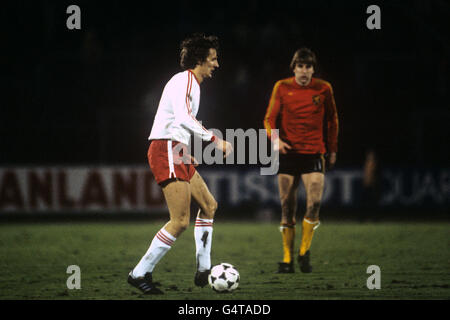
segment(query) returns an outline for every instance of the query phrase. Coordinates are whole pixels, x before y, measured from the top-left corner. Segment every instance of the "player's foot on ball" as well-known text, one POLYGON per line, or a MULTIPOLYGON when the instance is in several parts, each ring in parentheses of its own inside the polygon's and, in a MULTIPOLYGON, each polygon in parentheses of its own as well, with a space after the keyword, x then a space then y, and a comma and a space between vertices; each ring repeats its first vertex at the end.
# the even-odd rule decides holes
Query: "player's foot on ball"
POLYGON ((205 270, 207 271, 197 271, 195 275, 194 282, 196 286, 203 287, 207 285, 208 283, 208 277, 210 273, 210 270, 205 270))
POLYGON ((280 262, 278 263, 279 265, 277 273, 294 273, 294 266, 292 260, 291 263, 280 262))
POLYGON ((152 275, 150 272, 146 273, 144 277, 136 278, 132 277, 132 272, 130 272, 128 276, 128 283, 133 286, 140 290, 145 294, 150 294, 159 295, 165 293, 156 287, 152 280, 152 275))
POLYGON ((301 272, 306 273, 311 273, 312 271, 312 267, 310 264, 310 251, 308 250, 303 256, 299 255, 298 257, 298 261, 300 269, 301 272))

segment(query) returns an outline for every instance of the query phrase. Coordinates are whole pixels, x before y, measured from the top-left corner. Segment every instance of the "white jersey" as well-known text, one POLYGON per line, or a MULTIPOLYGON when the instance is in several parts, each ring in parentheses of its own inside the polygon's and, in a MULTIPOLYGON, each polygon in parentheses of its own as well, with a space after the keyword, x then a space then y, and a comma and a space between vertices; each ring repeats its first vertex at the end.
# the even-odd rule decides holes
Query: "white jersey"
POLYGON ((186 71, 175 74, 169 81, 164 88, 154 120, 150 135, 148 140, 159 139, 167 139, 180 142, 187 145, 189 142, 191 133, 205 141, 213 141, 213 133, 203 127, 196 117, 199 108, 200 98, 200 86, 195 76, 191 70, 186 71))

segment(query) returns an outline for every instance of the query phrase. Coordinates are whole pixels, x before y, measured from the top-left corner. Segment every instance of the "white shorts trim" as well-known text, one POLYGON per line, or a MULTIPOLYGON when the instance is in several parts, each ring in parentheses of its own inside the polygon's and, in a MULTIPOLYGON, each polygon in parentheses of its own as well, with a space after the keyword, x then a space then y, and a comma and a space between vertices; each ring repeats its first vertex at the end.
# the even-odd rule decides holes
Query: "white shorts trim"
POLYGON ((172 178, 176 178, 176 174, 175 174, 173 158, 172 141, 170 140, 167 141, 168 153, 169 173, 169 179, 172 178), (173 177, 172 175, 173 173, 173 177))

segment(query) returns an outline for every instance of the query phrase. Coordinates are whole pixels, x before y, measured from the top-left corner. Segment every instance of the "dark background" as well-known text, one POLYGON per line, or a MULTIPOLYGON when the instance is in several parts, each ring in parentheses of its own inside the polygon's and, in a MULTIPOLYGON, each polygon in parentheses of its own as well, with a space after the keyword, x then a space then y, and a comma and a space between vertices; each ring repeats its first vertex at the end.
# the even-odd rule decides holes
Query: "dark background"
POLYGON ((179 43, 185 36, 198 31, 219 36, 221 45, 219 56, 220 66, 213 79, 203 82, 199 119, 209 128, 216 128, 225 132, 226 128, 263 128, 263 119, 274 82, 292 75, 288 65, 294 52, 300 45, 312 48, 318 56, 319 66, 316 75, 328 81, 333 85, 340 123, 338 166, 360 166, 367 148, 376 148, 384 163, 392 166, 447 167, 450 159, 450 110, 448 101, 449 71, 449 29, 450 4, 445 1, 239 1, 76 1, 11 1, 2 5, 2 88, 0 122, 0 165, 109 164, 146 164, 147 140, 163 87, 173 74, 179 71, 179 43), (377 4, 381 9, 381 30, 370 30, 366 28, 367 6, 377 4), (81 30, 68 30, 66 7, 76 3, 81 9, 81 30))

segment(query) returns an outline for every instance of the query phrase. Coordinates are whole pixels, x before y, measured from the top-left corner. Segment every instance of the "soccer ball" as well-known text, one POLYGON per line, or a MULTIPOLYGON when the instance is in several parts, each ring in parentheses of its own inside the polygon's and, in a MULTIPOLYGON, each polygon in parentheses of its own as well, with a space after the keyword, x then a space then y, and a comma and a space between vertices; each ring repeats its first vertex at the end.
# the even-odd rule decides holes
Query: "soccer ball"
POLYGON ((236 268, 232 265, 228 263, 221 263, 216 265, 212 268, 209 276, 208 277, 208 281, 212 289, 217 292, 230 292, 235 290, 239 285, 240 278, 239 273, 236 268))

